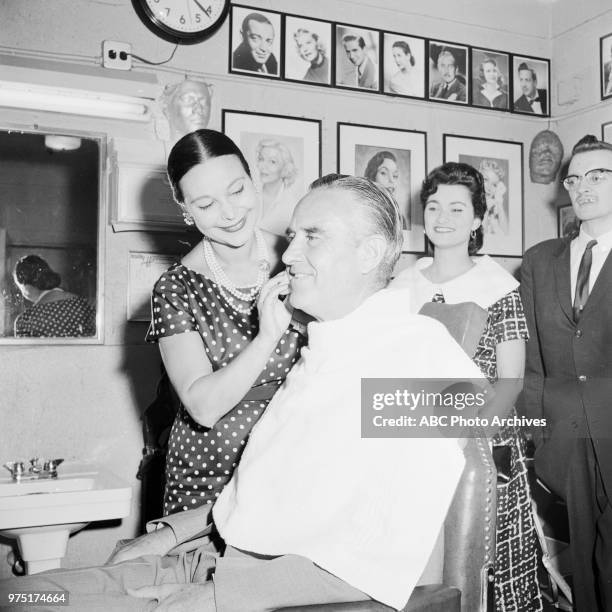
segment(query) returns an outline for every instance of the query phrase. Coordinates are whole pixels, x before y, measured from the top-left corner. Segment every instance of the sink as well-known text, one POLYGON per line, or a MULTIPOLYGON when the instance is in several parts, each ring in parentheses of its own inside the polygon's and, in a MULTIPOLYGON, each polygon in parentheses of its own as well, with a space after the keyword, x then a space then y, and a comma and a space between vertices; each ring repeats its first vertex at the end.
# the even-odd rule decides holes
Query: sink
POLYGON ((17 539, 22 557, 26 564, 27 574, 60 567, 60 560, 65 554, 68 536, 91 522, 123 518, 130 514, 132 490, 129 485, 102 466, 81 462, 65 462, 60 466, 58 477, 53 479, 27 480, 15 482, 9 477, 0 477, 0 535, 17 539))

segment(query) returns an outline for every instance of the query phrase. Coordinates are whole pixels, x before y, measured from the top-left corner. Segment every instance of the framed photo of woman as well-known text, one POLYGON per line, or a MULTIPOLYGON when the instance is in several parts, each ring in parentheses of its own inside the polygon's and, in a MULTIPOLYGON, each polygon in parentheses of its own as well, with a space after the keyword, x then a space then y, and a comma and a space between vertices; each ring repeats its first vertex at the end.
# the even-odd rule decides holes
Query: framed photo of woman
POLYGON ((286 15, 284 22, 284 79, 310 84, 331 86, 332 82, 332 24, 324 21, 310 18, 306 19, 298 16, 286 15))
POLYGON ((393 33, 383 32, 383 70, 384 78, 383 91, 388 94, 423 99, 425 95, 425 39, 393 33))
POLYGON ((385 188, 398 204, 401 212, 404 237, 403 252, 423 253, 425 249, 425 240, 422 209, 418 195, 421 184, 426 175, 426 132, 413 131, 346 123, 338 123, 338 157, 337 164, 338 172, 368 178, 385 188))
POLYGON ((495 110, 510 111, 510 54, 487 49, 471 48, 472 97, 471 102, 473 106, 495 110))
POLYGON ((272 233, 284 236, 296 204, 306 192, 310 184, 321 175, 321 120, 297 118, 276 115, 223 109, 222 114, 222 131, 236 143, 243 153, 249 165, 254 183, 261 195, 262 205, 260 227, 272 233))
POLYGON ((523 154, 522 143, 444 134, 443 138, 444 162, 452 161, 466 163, 479 170, 483 177, 487 203, 487 211, 483 220, 484 240, 480 253, 503 257, 523 257, 523 171, 522 166, 523 154))

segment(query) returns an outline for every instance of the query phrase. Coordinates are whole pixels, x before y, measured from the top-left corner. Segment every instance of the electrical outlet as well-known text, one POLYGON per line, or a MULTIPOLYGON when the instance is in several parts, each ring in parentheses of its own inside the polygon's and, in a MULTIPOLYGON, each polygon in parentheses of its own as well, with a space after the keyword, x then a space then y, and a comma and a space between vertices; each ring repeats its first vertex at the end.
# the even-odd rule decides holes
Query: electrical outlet
POLYGON ((112 41, 105 40, 102 44, 102 65, 106 68, 120 70, 130 70, 132 67, 131 44, 122 42, 112 41))

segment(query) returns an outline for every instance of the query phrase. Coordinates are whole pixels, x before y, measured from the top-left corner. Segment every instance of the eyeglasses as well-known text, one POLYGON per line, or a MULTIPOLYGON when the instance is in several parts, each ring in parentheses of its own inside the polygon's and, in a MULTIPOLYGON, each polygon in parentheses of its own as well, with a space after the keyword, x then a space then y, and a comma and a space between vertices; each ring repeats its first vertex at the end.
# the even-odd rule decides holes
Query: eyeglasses
POLYGON ((605 182, 608 180, 608 174, 612 173, 612 169, 598 168, 589 171, 583 175, 569 175, 563 179, 563 186, 568 191, 577 189, 583 178, 584 178, 589 186, 596 186, 605 182))

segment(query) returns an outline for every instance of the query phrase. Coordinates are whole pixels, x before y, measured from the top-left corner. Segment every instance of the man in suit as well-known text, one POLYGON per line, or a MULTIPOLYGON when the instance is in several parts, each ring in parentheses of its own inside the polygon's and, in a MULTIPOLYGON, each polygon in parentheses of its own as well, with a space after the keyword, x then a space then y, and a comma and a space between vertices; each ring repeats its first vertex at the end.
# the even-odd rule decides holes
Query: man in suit
POLYGON ((368 56, 365 48, 366 44, 363 37, 352 34, 348 34, 343 37, 342 42, 347 56, 350 62, 355 66, 354 83, 343 83, 355 85, 360 88, 378 90, 378 68, 368 56))
POLYGON ((273 26, 267 17, 259 13, 250 13, 244 18, 241 29, 242 41, 233 53, 231 66, 235 69, 279 76, 278 63, 272 51, 275 33, 273 26))
POLYGON ((437 69, 443 81, 433 86, 429 97, 438 99, 459 102, 467 102, 465 85, 457 78, 457 70, 456 61, 454 56, 450 49, 444 48, 439 54, 437 62, 437 69))
POLYGON ((547 94, 546 89, 537 89, 537 76, 535 70, 524 62, 519 65, 518 69, 519 83, 522 93, 520 97, 514 101, 514 109, 521 112, 539 114, 548 114, 547 99, 547 94))
POLYGON ((534 431, 536 472, 544 484, 566 501, 569 519, 575 609, 579 612, 610 611, 612 607, 612 311, 612 258, 609 254, 612 246, 612 145, 599 141, 593 136, 585 136, 574 148, 564 184, 569 193, 575 213, 582 223, 577 236, 544 241, 525 252, 521 272, 521 292, 530 334, 528 341, 524 391, 517 408, 528 416, 539 416, 547 419, 545 428, 534 431))

